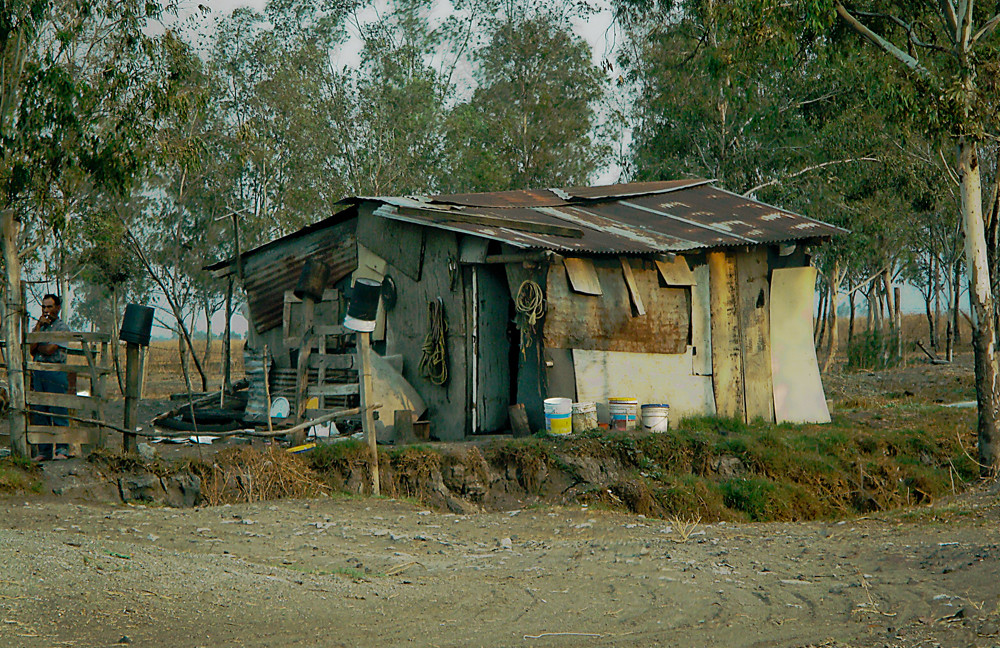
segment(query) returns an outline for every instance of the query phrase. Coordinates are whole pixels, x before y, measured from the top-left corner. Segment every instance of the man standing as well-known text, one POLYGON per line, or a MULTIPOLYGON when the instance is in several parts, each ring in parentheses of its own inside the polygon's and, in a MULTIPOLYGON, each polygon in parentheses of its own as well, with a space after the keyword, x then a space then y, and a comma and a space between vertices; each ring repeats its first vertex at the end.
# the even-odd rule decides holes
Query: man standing
MULTIPOLYGON (((46 294, 42 300, 42 314, 31 332, 62 331, 70 331, 59 315, 62 301, 58 295, 46 294)), ((32 375, 32 391, 65 394, 68 390, 68 374, 63 371, 33 370, 32 375)), ((65 343, 34 342, 30 346, 30 352, 34 361, 40 363, 65 364, 67 360, 67 348, 65 343)), ((34 425, 67 426, 67 418, 54 415, 67 413, 67 408, 61 407, 36 405, 32 408, 45 413, 33 413, 31 418, 34 425)), ((41 444, 36 459, 66 458, 69 453, 67 444, 57 444, 54 454, 52 444, 41 444)))

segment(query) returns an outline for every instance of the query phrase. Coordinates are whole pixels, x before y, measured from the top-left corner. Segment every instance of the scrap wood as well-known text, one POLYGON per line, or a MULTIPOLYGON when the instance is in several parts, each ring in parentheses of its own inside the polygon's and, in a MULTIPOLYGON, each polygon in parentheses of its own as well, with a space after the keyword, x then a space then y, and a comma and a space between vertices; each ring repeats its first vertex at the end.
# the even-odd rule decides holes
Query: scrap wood
MULTIPOLYGON (((102 427, 111 429, 123 433, 133 433, 128 430, 106 422, 94 419, 75 416, 67 413, 61 413, 59 417, 68 419, 83 423, 91 424, 102 427)), ((38 414, 49 415, 52 413, 45 411, 41 411, 35 410, 27 406, 23 411, 30 414, 38 414)))
MULTIPOLYGON (((159 421, 164 419, 173 417, 183 412, 183 410, 212 401, 216 398, 217 392, 212 392, 211 394, 192 400, 161 414, 157 415, 153 420, 154 424, 159 421)), ((248 381, 244 379, 234 384, 233 389, 235 390, 248 385, 248 381)))
POLYGON ((413 566, 418 565, 424 566, 420 562, 416 561, 411 561, 399 565, 385 572, 385 576, 392 576, 401 573, 406 570, 413 566))
POLYGON ((916 344, 920 350, 926 354, 933 364, 950 364, 950 362, 939 358, 934 354, 925 348, 920 340, 916 340, 916 344))
MULTIPOLYGON (((268 438, 281 436, 322 423, 339 418, 354 416, 362 412, 362 408, 354 408, 345 410, 341 410, 324 415, 289 428, 275 430, 271 432, 258 431, 250 429, 244 429, 220 432, 212 432, 207 436, 224 437, 240 435, 254 437, 268 438)), ((191 431, 161 431, 135 431, 136 436, 173 438, 178 437, 192 437, 191 431)), ((381 408, 381 404, 374 404, 367 408, 373 410, 381 408)), ((152 424, 156 425, 155 418, 152 424)))

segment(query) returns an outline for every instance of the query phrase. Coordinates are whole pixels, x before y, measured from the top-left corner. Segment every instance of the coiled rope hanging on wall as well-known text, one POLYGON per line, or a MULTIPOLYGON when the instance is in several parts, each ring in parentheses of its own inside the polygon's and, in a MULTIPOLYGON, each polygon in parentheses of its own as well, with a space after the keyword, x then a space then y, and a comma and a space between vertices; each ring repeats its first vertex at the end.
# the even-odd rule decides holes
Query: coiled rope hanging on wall
POLYGON ((545 313, 545 305, 544 294, 538 283, 529 279, 521 283, 515 297, 515 308, 517 315, 516 322, 518 328, 521 332, 520 347, 523 356, 531 345, 536 324, 545 313))
POLYGON ((428 329, 422 347, 422 356, 418 367, 420 374, 436 385, 444 385, 448 379, 447 356, 445 337, 447 326, 442 299, 438 297, 437 299, 428 303, 428 329))

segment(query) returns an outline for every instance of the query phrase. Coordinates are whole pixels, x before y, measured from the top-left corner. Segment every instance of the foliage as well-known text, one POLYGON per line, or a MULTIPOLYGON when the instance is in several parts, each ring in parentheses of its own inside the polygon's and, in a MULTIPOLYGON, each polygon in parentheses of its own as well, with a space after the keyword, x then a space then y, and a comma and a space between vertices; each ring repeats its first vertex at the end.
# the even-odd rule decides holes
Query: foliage
POLYGON ((872 370, 889 368, 898 365, 901 360, 898 353, 897 331, 884 332, 878 328, 874 328, 857 333, 849 343, 847 349, 847 368, 851 370, 872 370))
POLYGON ((488 44, 475 53, 473 60, 479 85, 470 100, 455 107, 448 118, 447 143, 449 158, 444 185, 454 191, 501 190, 585 184, 602 160, 603 152, 591 139, 595 117, 594 105, 601 97, 601 73, 590 61, 590 53, 585 43, 570 32, 569 25, 554 14, 541 13, 512 17, 497 26, 488 44))

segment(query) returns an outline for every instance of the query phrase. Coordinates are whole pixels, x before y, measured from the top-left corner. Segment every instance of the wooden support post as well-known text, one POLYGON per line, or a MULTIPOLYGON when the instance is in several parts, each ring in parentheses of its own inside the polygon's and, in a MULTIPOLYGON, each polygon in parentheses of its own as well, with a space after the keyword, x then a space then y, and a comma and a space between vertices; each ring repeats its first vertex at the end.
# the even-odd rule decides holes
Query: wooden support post
POLYGON ((509 416, 512 433, 514 437, 525 437, 530 436, 531 430, 524 405, 520 403, 509 406, 509 416))
POLYGON ((395 410, 394 415, 394 441, 396 445, 412 444, 416 442, 416 438, 413 425, 414 421, 413 411, 409 410, 395 410))
POLYGON ((295 422, 300 423, 304 420, 305 406, 307 398, 309 371, 309 358, 311 354, 314 340, 313 329, 313 322, 315 303, 311 297, 305 296, 302 303, 302 324, 296 376, 295 411, 295 422))
MULTIPOLYGON (((224 393, 232 391, 231 375, 231 358, 232 354, 231 347, 232 334, 231 323, 233 313, 232 310, 233 286, 234 280, 232 275, 229 275, 227 283, 225 308, 226 310, 226 318, 223 345, 223 352, 222 369, 223 373, 222 392, 224 393)), ((224 397, 222 397, 220 407, 224 407, 224 397)))
POLYGON ((372 455, 371 473, 372 479, 372 495, 380 495, 377 443, 373 409, 369 408, 372 398, 372 378, 370 354, 370 332, 356 332, 358 354, 361 366, 360 395, 360 406, 362 410, 362 424, 365 437, 372 455))
POLYGON ((30 454, 26 433, 26 415, 24 359, 22 345, 22 327, 21 312, 23 308, 20 285, 21 267, 17 246, 17 239, 21 224, 15 219, 13 210, 8 209, 3 212, 1 220, 3 253, 6 266, 5 297, 2 326, 6 347, 7 368, 11 405, 8 416, 11 450, 14 456, 27 458, 30 454))
POLYGON ((123 451, 128 452, 133 452, 137 450, 135 432, 138 422, 138 403, 140 396, 141 370, 139 360, 139 345, 131 342, 126 342, 126 381, 123 428, 131 432, 123 434, 123 451))

